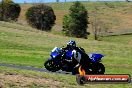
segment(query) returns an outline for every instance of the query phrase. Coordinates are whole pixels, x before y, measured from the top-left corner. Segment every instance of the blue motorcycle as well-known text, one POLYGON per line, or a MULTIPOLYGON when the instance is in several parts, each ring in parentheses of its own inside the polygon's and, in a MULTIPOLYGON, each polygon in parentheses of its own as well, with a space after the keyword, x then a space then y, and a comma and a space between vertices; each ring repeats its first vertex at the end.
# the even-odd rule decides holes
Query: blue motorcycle
MULTIPOLYGON (((67 50, 65 51, 61 48, 56 47, 51 51, 50 58, 46 61, 45 61, 44 65, 46 69, 50 71, 55 72, 59 70, 70 72, 75 72, 75 74, 78 74, 78 72, 79 74, 78 69, 80 65, 77 66, 78 62, 77 61, 73 61, 71 57, 72 57, 72 50, 67 50), (72 71, 75 70, 77 71, 72 71)), ((88 67, 85 67, 88 69, 85 69, 87 75, 88 74, 104 74, 105 70, 105 68, 103 64, 101 63, 99 62, 101 62, 101 58, 105 56, 101 54, 91 53, 92 54, 88 54, 89 58, 90 58, 90 62, 88 63, 88 67)), ((85 52, 83 48, 79 48, 81 49, 85 52)))
POLYGON ((55 47, 51 52, 50 57, 44 64, 45 68, 50 71, 54 72, 59 70, 68 71, 66 72, 71 72, 73 68, 77 63, 78 62, 74 63, 76 62, 73 63, 71 58, 72 56, 72 50, 69 50, 65 51, 61 48, 55 47))

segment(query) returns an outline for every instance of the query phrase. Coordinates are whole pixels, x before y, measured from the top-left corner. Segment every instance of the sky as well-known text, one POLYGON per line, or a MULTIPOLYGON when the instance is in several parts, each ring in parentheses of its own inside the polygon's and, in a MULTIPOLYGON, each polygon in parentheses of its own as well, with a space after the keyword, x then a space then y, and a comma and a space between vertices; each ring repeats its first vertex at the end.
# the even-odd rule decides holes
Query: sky
MULTIPOLYGON (((26 2, 26 3, 39 2, 46 2, 44 3, 52 2, 56 2, 56 0, 12 0, 17 3, 22 3, 26 2)), ((68 1, 66 2, 73 1, 126 1, 124 0, 59 0, 59 2, 63 2, 68 1)), ((132 1, 132 0, 129 0, 131 1, 132 1)), ((0 1, 1 1, 2 0, 0 0, 0 1)))

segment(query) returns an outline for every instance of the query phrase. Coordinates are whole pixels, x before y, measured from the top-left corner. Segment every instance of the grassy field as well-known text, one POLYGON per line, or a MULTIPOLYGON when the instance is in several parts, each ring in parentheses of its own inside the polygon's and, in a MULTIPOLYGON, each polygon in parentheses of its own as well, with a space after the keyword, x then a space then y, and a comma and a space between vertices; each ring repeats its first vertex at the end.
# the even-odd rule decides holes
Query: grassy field
MULTIPOLYGON (((132 35, 113 36, 101 37, 100 38, 101 41, 94 41, 91 35, 89 39, 82 39, 76 38, 66 37, 59 35, 55 35, 51 33, 43 32, 37 30, 27 26, 27 27, 14 23, 10 23, 0 22, 0 63, 6 63, 19 65, 32 66, 36 67, 43 68, 43 64, 45 60, 49 57, 50 52, 55 46, 62 47, 60 46, 65 46, 68 41, 72 39, 76 41, 78 46, 82 47, 89 53, 93 52, 100 53, 104 54, 105 56, 102 63, 106 66, 106 70, 105 74, 128 74, 132 75, 132 70, 131 72, 132 66, 132 40, 132 35)), ((31 71, 13 69, 2 67, 0 67, 0 71, 1 75, 8 75, 5 73, 8 73, 16 75, 20 74, 22 76, 30 78, 29 79, 35 76, 36 77, 52 79, 55 81, 63 83, 54 88, 61 87, 76 88, 76 87, 80 88, 77 84, 75 80, 75 76, 47 73, 43 73, 31 71)), ((99 84, 95 85, 86 85, 81 88, 112 88, 112 87, 117 88, 131 88, 132 86, 132 85, 128 84, 120 84, 116 85, 112 84, 99 84)), ((5 86, 8 81, 7 87, 8 86, 10 86, 10 82, 7 78, 5 82, 5 86)), ((36 87, 44 86, 43 87, 45 86, 40 84, 41 85, 34 84, 35 88, 36 87)), ((18 86, 16 82, 11 83, 17 86, 15 87, 19 87, 19 84, 18 86)), ((31 86, 33 82, 31 82, 31 85, 24 84, 28 87, 33 86, 31 86)), ((52 88, 48 82, 46 85, 52 88)))
MULTIPOLYGON (((132 75, 132 35, 127 35, 109 36, 99 37, 100 41, 95 41, 92 35, 90 35, 88 39, 82 39, 78 38, 66 37, 62 35, 60 30, 62 29, 62 19, 64 15, 68 13, 68 10, 72 3, 55 3, 49 4, 48 2, 48 5, 52 6, 54 10, 57 17, 56 24, 53 28, 51 32, 42 32, 32 28, 27 25, 24 14, 27 9, 33 5, 31 4, 21 4, 22 10, 18 23, 11 23, 1 22, 0 20, 0 63, 14 64, 17 65, 31 66, 40 68, 44 68, 43 64, 49 57, 51 50, 56 46, 60 47, 65 46, 66 46, 66 43, 70 40, 74 40, 77 42, 77 46, 81 46, 85 49, 87 53, 95 52, 104 54, 105 56, 102 62, 105 66, 106 70, 105 74, 128 74, 132 75)), ((23 70, 14 69, 5 67, 0 67, 0 88, 2 87, 7 88, 11 87, 12 88, 24 88, 22 87, 31 88, 41 88, 39 87, 48 88, 132 88, 132 84, 93 84, 95 85, 90 84, 83 86, 78 86, 75 79, 77 77, 70 75, 64 75, 60 74, 39 72, 23 70)), ((132 3, 118 2, 111 2, 107 3, 103 2, 95 2, 97 3, 89 2, 90 3, 83 2, 83 3, 86 7, 89 13, 90 19, 89 17, 90 22, 92 22, 94 18, 93 16, 94 12, 94 7, 97 6, 99 10, 96 12, 98 12, 97 17, 102 23, 102 29, 108 28, 109 32, 119 33, 123 33, 132 32, 132 3)), ((92 28, 90 23, 88 31, 92 32, 92 28)))

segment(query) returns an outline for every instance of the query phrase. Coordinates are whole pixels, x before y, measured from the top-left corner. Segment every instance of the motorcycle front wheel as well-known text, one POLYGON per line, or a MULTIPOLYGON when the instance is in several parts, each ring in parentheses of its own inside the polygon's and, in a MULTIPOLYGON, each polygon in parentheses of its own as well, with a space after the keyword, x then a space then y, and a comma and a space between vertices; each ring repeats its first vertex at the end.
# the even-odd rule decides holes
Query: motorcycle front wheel
POLYGON ((60 70, 60 66, 57 64, 52 60, 47 60, 44 64, 45 68, 50 71, 55 72, 59 70, 60 70))

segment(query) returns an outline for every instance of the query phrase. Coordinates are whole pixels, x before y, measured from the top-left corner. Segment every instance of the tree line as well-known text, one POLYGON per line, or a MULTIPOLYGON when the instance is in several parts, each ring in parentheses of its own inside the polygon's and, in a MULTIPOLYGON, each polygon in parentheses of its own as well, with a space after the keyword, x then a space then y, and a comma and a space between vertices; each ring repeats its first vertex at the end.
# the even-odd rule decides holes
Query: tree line
MULTIPOLYGON (((63 19, 63 28, 62 33, 67 36, 70 36, 80 38, 87 38, 87 30, 89 22, 88 19, 88 13, 84 6, 84 5, 77 1, 78 2, 74 2, 69 9, 69 14, 66 14, 63 19)), ((27 23, 31 26, 39 30, 46 31, 51 31, 52 27, 55 25, 56 15, 55 15, 53 10, 52 7, 49 6, 45 4, 41 3, 42 4, 37 4, 31 7, 27 10, 25 15, 26 17, 27 23)), ((17 21, 18 18, 20 14, 21 9, 20 5, 15 3, 11 0, 3 0, 0 4, 0 21, 6 21, 8 22, 13 21, 17 21)))

